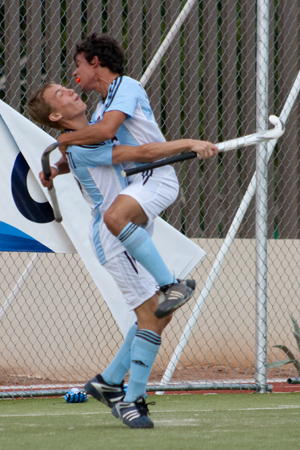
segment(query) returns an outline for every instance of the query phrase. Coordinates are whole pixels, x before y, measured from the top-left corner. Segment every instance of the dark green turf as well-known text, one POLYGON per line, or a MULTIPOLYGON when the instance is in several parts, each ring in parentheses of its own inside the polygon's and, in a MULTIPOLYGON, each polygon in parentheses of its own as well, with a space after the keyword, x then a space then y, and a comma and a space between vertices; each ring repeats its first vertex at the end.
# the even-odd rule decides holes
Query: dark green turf
POLYGON ((234 449, 241 450, 246 449, 287 450, 300 448, 300 393, 274 394, 167 395, 161 396, 149 396, 147 400, 156 402, 156 406, 150 406, 151 416, 156 428, 149 430, 131 430, 113 417, 108 408, 92 399, 84 404, 68 404, 61 398, 14 400, 0 400, 0 450, 28 450, 92 450, 100 449, 161 450, 234 449))

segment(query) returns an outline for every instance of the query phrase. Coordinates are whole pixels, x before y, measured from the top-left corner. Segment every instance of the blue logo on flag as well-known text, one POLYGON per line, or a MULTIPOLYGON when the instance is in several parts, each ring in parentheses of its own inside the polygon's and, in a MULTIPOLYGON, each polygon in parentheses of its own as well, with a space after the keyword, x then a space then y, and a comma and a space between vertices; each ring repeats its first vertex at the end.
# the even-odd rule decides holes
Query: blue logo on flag
POLYGON ((35 201, 29 194, 26 181, 29 170, 30 169, 22 153, 19 153, 15 161, 12 173, 11 182, 13 199, 20 213, 27 219, 36 223, 48 223, 54 221, 54 216, 53 211, 49 202, 40 203, 35 201))
POLYGON ((0 221, 0 251, 14 251, 21 252, 19 251, 34 252, 38 252, 53 253, 53 251, 28 235, 27 234, 12 226, 0 221))

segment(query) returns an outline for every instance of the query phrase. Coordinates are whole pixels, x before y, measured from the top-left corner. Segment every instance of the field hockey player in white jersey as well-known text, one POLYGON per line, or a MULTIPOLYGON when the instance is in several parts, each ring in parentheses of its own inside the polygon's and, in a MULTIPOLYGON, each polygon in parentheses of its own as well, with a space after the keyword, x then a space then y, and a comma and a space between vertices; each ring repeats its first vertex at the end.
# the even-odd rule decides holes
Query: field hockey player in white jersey
MULTIPOLYGON (((131 428, 153 428, 153 422, 148 416, 148 409, 145 401, 146 387, 153 364, 161 342, 161 334, 166 325, 170 322, 172 315, 159 319, 154 314, 158 304, 157 286, 153 277, 125 251, 121 242, 106 229, 103 218, 107 208, 123 189, 127 189, 127 180, 121 177, 122 163, 126 161, 137 161, 145 163, 185 151, 196 151, 200 159, 209 158, 217 153, 217 148, 210 142, 188 140, 148 144, 140 146, 115 145, 111 142, 86 146, 71 146, 62 152, 62 157, 51 169, 51 179, 47 182, 41 172, 40 177, 44 186, 48 187, 55 177, 71 171, 79 183, 84 197, 91 207, 92 219, 91 244, 100 262, 113 276, 121 291, 130 310, 134 310, 138 321, 129 331, 115 358, 102 374, 97 375, 85 385, 86 391, 98 400, 110 407, 114 415, 131 428), (126 395, 123 386, 123 379, 130 369, 130 375, 126 395)), ((28 102, 27 110, 34 120, 44 125, 60 129, 81 130, 88 124, 85 113, 87 107, 73 90, 50 82, 40 87, 28 102)))
MULTIPOLYGON (((93 33, 84 41, 76 46, 75 58, 76 68, 73 74, 79 83, 80 89, 87 92, 96 91, 100 93, 103 100, 99 104, 93 116, 90 126, 71 134, 65 133, 58 137, 58 141, 63 145, 88 145, 106 141, 116 136, 120 144, 131 145, 135 146, 152 142, 164 142, 165 139, 155 121, 147 95, 140 83, 129 77, 124 76, 124 54, 122 49, 111 36, 93 33)), ((130 255, 136 260, 140 262, 155 279, 160 289, 160 301, 155 314, 160 318, 165 317, 187 302, 195 290, 195 284, 194 280, 177 281, 167 267, 156 248, 149 234, 145 230, 145 226, 150 226, 152 221, 176 200, 179 190, 178 179, 172 166, 166 166, 155 170, 135 175, 129 180, 130 186, 118 196, 105 213, 104 222, 110 232, 119 239, 130 255)), ((125 169, 140 163, 136 162, 124 163, 125 169)))

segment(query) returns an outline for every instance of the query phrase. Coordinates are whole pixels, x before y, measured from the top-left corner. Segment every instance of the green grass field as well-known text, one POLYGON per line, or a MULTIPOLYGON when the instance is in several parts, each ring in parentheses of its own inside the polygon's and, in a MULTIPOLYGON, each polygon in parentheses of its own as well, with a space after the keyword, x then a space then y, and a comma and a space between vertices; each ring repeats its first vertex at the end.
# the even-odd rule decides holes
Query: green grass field
POLYGON ((0 449, 7 450, 51 450, 129 449, 150 450, 228 449, 249 450, 253 449, 283 450, 300 449, 300 393, 270 394, 208 394, 148 396, 147 401, 155 401, 157 405, 149 407, 155 426, 152 430, 137 430, 129 429, 113 417, 109 409, 93 399, 83 404, 67 404, 63 398, 45 398, 6 400, 0 400, 0 449))

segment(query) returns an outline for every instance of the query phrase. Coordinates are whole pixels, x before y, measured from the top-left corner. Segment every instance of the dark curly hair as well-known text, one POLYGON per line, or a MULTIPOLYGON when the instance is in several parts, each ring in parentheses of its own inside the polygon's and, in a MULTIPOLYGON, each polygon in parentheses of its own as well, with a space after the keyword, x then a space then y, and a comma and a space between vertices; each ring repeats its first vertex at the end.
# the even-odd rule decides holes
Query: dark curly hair
POLYGON ((76 45, 75 51, 74 60, 76 59, 77 55, 83 53, 86 59, 90 64, 94 56, 97 56, 99 60, 102 67, 106 67, 111 70, 111 71, 120 75, 124 75, 124 65, 125 59, 124 52, 122 48, 114 38, 108 35, 94 32, 85 39, 85 40, 80 43, 76 45))

